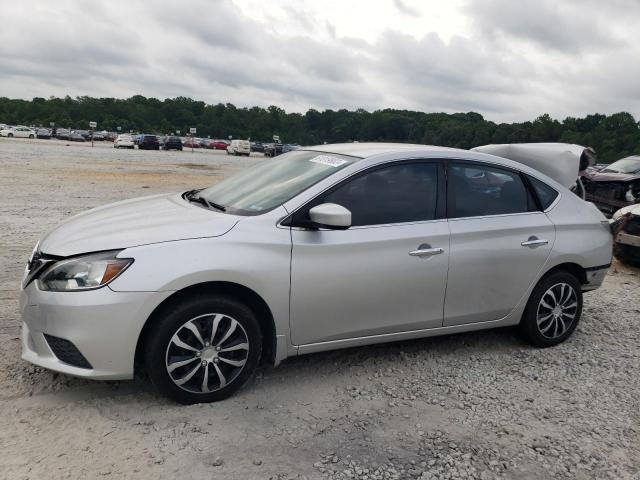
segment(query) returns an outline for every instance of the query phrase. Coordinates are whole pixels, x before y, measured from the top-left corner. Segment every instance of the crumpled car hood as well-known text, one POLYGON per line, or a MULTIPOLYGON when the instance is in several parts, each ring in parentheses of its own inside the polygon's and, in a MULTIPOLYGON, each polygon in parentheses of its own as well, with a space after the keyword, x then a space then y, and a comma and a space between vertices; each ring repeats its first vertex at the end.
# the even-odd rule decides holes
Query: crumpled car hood
POLYGON ((611 181, 623 181, 621 182, 640 180, 640 175, 635 174, 631 174, 610 172, 596 172, 585 175, 585 176, 592 181, 600 181, 604 182, 611 181))
POLYGON ((206 209, 186 201, 178 194, 163 194, 118 202, 92 209, 70 218, 46 234, 40 241, 39 250, 46 254, 60 256, 67 256, 90 252, 124 248, 148 244, 186 239, 221 236, 231 230, 240 219, 240 217, 206 209))
POLYGON ((617 220, 619 219, 624 215, 629 213, 632 215, 636 216, 640 216, 640 204, 635 204, 624 207, 613 214, 613 220, 617 220))

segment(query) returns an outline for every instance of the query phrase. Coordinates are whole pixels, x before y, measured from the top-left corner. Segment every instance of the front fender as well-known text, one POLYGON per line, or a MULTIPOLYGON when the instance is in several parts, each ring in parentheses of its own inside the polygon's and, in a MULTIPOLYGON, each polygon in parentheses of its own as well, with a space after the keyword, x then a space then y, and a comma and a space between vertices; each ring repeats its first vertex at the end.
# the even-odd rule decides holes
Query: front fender
POLYGON ((272 222, 269 229, 254 222, 239 222, 232 231, 220 237, 184 240, 147 245, 129 248, 121 252, 120 256, 133 258, 134 262, 124 273, 110 284, 111 290, 123 292, 153 291, 158 292, 175 292, 197 284, 209 282, 230 282, 249 288, 263 299, 272 312, 277 334, 289 334, 289 299, 291 248, 291 238, 289 229, 277 228, 272 222))

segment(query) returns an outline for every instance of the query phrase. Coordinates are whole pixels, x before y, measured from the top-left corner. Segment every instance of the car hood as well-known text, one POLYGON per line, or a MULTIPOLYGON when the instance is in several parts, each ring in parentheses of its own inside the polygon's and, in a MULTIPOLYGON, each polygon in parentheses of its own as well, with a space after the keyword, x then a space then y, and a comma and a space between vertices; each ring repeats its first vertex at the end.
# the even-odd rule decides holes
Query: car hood
POLYGON ((613 214, 613 220, 617 220, 621 218, 622 216, 626 214, 630 214, 634 216, 640 216, 640 204, 632 204, 634 205, 629 205, 617 211, 613 214))
POLYGON ((187 239, 220 236, 231 230, 240 219, 240 217, 206 209, 184 200, 180 194, 164 194, 127 200, 95 208, 70 218, 46 234, 40 242, 39 249, 46 254, 60 256, 67 256, 90 252, 124 248, 148 244, 187 239))
POLYGON ((631 174, 611 172, 595 172, 587 175, 587 177, 592 181, 600 182, 617 181, 632 181, 640 179, 640 175, 636 174, 631 174))

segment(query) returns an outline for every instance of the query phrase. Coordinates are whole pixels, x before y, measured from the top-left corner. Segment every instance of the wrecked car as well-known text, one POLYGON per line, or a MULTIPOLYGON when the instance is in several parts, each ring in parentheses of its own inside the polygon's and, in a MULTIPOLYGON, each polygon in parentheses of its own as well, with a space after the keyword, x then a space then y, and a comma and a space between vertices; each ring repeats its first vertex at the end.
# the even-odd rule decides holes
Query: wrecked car
POLYGON ((582 176, 582 182, 585 189, 586 199, 594 203, 604 213, 610 216, 620 208, 640 202, 640 156, 631 156, 619 160, 598 171, 587 171, 582 176))
POLYGON ((626 206, 615 212, 611 221, 611 229, 614 236, 614 242, 613 253, 619 260, 625 263, 636 266, 640 266, 640 204, 626 206))

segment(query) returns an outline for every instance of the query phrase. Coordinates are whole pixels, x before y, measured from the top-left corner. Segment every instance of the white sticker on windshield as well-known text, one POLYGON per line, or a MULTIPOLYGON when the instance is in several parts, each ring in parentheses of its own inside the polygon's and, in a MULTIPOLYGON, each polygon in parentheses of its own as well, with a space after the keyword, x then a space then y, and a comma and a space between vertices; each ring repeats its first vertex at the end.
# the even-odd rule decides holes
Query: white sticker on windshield
POLYGON ((342 159, 334 157, 327 155, 319 155, 309 160, 311 162, 317 163, 334 167, 338 167, 347 163, 347 160, 342 159))

